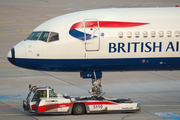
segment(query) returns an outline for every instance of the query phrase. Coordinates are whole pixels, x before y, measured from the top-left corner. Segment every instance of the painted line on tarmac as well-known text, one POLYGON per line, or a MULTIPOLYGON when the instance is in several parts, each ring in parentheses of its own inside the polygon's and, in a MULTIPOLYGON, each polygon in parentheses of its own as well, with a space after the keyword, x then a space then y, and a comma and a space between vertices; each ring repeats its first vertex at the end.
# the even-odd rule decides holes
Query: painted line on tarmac
POLYGON ((21 95, 2 95, 1 94, 0 99, 9 99, 17 97, 21 97, 21 95))
POLYGON ((174 112, 160 112, 156 113, 151 113, 163 119, 174 120, 180 120, 180 115, 174 112))
POLYGON ((10 30, 4 31, 0 31, 0 33, 4 33, 17 32, 32 32, 32 29, 28 29, 26 30, 10 30))
POLYGON ((20 115, 24 115, 22 114, 0 114, 0 116, 13 116, 20 115))
POLYGON ((0 34, 0 35, 4 36, 2 35, 8 35, 21 34, 30 34, 32 32, 28 32, 24 33, 12 33, 0 34))
POLYGON ((150 107, 157 107, 155 106, 160 107, 164 107, 162 106, 167 107, 180 107, 180 105, 141 105, 139 106, 143 106, 147 107, 145 106, 150 107))
POLYGON ((18 21, 2 21, 4 22, 0 22, 0 24, 7 23, 13 23, 18 21))
POLYGON ((23 104, 0 104, 0 106, 18 106, 23 104))
MULTIPOLYGON (((10 35, 23 34, 29 34, 34 30, 30 29, 32 30, 19 30, 5 31, 0 31, 0 36, 6 35, 10 35)), ((39 20, 48 20, 53 18, 54 17, 49 17, 47 18, 38 18, 32 19, 36 21, 39 20)), ((4 22, 0 22, 0 24, 10 23, 14 23, 18 21, 2 21, 4 22)))
MULTIPOLYGON (((0 43, 0 44, 5 45, 15 45, 17 44, 9 43, 0 43)), ((6 59, 7 58, 4 59, 5 61, 6 59)), ((0 58, 2 59, 4 58, 0 58)), ((1 63, 2 63, 2 62, 1 61, 1 63)))
POLYGON ((145 112, 150 111, 158 111, 156 110, 161 111, 180 111, 180 109, 173 109, 175 108, 171 109, 167 108, 168 109, 156 109, 150 108, 152 109, 142 109, 140 110, 145 112))
POLYGON ((9 33, 5 34, 0 34, 1 35, 8 35, 19 34, 17 33, 9 33))
POLYGON ((19 30, 5 31, 0 31, 0 35, 7 35, 20 34, 30 34, 32 31, 32 29, 28 29, 30 30, 19 30))
POLYGON ((11 109, 9 108, 14 108, 16 106, 0 106, 0 110, 11 109))
POLYGON ((43 20, 52 19, 52 17, 48 17, 50 18, 36 18, 32 20, 43 20))

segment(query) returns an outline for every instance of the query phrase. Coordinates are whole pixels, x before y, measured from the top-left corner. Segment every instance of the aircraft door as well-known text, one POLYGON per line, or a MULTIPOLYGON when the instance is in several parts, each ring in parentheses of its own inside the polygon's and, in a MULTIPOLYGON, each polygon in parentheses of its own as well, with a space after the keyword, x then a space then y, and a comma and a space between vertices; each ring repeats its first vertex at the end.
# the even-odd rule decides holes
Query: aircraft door
POLYGON ((83 23, 84 23, 84 29, 85 33, 84 31, 85 43, 85 47, 86 51, 99 51, 100 47, 100 34, 99 21, 96 19, 85 19, 83 23))

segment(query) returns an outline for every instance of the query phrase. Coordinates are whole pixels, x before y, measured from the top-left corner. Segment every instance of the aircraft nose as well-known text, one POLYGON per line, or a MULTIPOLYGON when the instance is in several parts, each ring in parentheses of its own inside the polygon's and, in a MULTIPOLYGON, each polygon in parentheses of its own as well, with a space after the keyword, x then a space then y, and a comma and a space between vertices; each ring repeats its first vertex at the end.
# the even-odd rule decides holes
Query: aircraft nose
POLYGON ((10 63, 11 62, 13 65, 15 62, 15 51, 13 47, 9 52, 8 51, 7 57, 10 63))
POLYGON ((23 44, 21 42, 15 46, 8 52, 7 57, 10 63, 15 64, 13 65, 17 65, 18 61, 16 61, 20 58, 25 58, 26 56, 25 52, 25 48, 23 44))

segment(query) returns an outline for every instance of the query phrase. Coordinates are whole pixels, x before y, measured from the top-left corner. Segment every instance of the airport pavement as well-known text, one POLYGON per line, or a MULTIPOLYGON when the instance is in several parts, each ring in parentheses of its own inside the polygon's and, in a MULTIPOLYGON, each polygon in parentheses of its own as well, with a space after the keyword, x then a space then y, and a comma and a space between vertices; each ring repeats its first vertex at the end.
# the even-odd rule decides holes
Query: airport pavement
MULTIPOLYGON (((30 84, 40 86, 52 86, 55 90, 55 92, 67 93, 70 95, 89 95, 87 91, 91 88, 91 80, 84 80, 79 77, 79 73, 53 72, 46 72, 30 70, 15 67, 8 62, 6 58, 8 52, 13 46, 27 37, 35 27, 52 18, 63 14, 90 9, 107 8, 120 8, 143 7, 173 7, 176 5, 180 5, 180 0, 110 0, 112 1, 104 0, 93 1, 85 0, 75 0, 77 1, 69 0, 64 1, 50 0, 0 0, 0 120, 7 120, 5 119, 14 120, 24 119, 31 120, 62 119, 69 120, 84 119, 88 120, 92 119, 107 120, 121 120, 119 119, 128 120, 161 120, 164 118, 156 116, 159 115, 172 114, 179 119, 180 109, 180 71, 157 71, 115 72, 104 72, 102 80, 103 90, 106 92, 105 97, 116 97, 120 98, 129 97, 136 102, 140 102, 142 111, 138 113, 119 113, 97 114, 87 114, 79 116, 71 115, 53 115, 55 114, 46 115, 42 114, 38 115, 24 112, 22 106, 22 100, 26 98, 28 91, 28 85, 30 84), (178 115, 174 114, 175 111, 178 115)), ((167 117, 163 119, 169 119, 167 117)))

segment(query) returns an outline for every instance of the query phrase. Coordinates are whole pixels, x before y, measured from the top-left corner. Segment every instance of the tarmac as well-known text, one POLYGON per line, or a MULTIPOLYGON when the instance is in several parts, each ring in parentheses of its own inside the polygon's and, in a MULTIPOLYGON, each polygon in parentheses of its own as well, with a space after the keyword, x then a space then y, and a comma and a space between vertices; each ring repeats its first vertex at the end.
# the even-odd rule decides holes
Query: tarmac
POLYGON ((151 7, 173 7, 180 4, 180 0, 108 0, 100 0, 96 1, 78 0, 75 1, 71 0, 62 1, 58 0, 0 0, 0 120, 25 120, 54 120, 58 119, 71 120, 90 120, 94 119, 103 120, 160 120, 167 119, 180 120, 180 71, 141 71, 119 72, 103 72, 102 84, 104 93, 106 91, 105 97, 116 98, 131 98, 135 102, 139 102, 141 106, 141 112, 135 113, 111 113, 95 114, 73 115, 45 114, 37 114, 24 112, 22 105, 22 101, 26 98, 29 91, 28 86, 30 84, 38 86, 50 86, 54 89, 56 93, 67 93, 68 95, 79 96, 91 95, 87 91, 93 86, 90 79, 80 79, 80 73, 74 72, 58 72, 36 71, 16 67, 9 63, 6 57, 9 50, 15 45, 26 38, 32 31, 35 28, 42 23, 54 17, 73 12, 91 9, 108 8, 128 8, 151 7))

